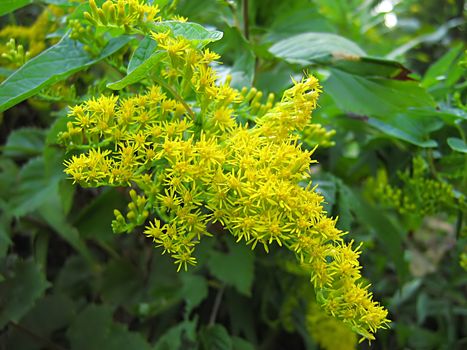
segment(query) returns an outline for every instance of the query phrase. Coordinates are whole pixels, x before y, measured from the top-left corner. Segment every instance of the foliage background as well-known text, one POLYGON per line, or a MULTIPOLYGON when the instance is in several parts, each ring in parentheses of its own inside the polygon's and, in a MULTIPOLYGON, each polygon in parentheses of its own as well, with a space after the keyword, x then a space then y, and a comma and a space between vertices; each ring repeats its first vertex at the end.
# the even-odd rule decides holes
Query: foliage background
MULTIPOLYGON (((376 342, 359 344, 359 348, 390 349, 459 349, 467 347, 467 273, 461 266, 466 241, 464 196, 467 185, 466 109, 465 6, 464 1, 304 1, 241 1, 187 0, 169 4, 176 8, 175 12, 203 25, 224 32, 224 38, 209 47, 221 54, 224 64, 218 70, 232 75, 235 87, 250 86, 279 95, 304 69, 320 77, 324 90, 313 120, 336 132, 332 148, 319 147, 314 156, 320 163, 313 168, 313 179, 327 199, 327 212, 339 218, 339 228, 349 230, 353 239, 364 244, 363 267, 375 295, 390 311, 391 329, 378 332, 376 342), (397 187, 408 200, 397 198, 397 187)), ((326 337, 333 338, 333 331, 317 333, 324 322, 311 323, 307 303, 315 296, 307 287, 308 279, 297 271, 290 255, 277 249, 267 254, 258 249, 253 252, 222 235, 202 244, 198 253, 199 265, 187 272, 178 273, 169 258, 160 255, 142 235, 114 236, 110 226, 114 208, 124 208, 128 193, 119 189, 87 190, 73 187, 63 173, 63 150, 56 146, 56 132, 62 129, 67 107, 105 90, 106 83, 120 79, 123 74, 111 66, 113 52, 101 53, 108 60, 76 63, 85 70, 35 88, 17 83, 10 92, 6 84, 0 85, 2 155, 0 159, 0 308, 1 346, 6 349, 171 349, 200 347, 206 349, 326 349, 326 337)), ((31 26, 49 3, 62 9, 52 16, 66 18, 71 1, 7 1, 0 3, 0 25, 5 29, 9 23, 31 26)), ((26 50, 41 39, 47 47, 55 44, 66 30, 65 20, 41 37, 22 36, 26 50)), ((74 72, 65 59, 40 66, 48 78, 62 68, 74 72)), ((0 73, 4 79, 23 62, 3 58, 0 73)), ((23 77, 30 79, 39 68, 31 62, 23 77)), ((8 52, 6 44, 11 37, 0 32, 2 54, 8 52)), ((154 1, 164 7, 169 1, 154 1)), ((125 44, 116 42, 115 51, 125 44)), ((352 346, 341 342, 343 350, 352 346)))

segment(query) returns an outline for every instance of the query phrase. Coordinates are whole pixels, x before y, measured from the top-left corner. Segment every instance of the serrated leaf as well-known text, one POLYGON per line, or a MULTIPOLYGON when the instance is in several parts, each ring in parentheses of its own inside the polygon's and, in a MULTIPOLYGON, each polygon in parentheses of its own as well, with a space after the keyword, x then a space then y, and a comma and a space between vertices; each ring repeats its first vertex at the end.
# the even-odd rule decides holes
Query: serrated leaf
POLYGON ((131 57, 127 69, 127 73, 131 73, 134 69, 140 65, 150 57, 156 50, 157 46, 157 42, 146 35, 140 42, 138 46, 131 57))
POLYGON ((219 40, 223 37, 223 33, 219 31, 211 31, 207 29, 201 25, 197 23, 190 22, 168 21, 162 21, 164 22, 154 23, 151 29, 157 32, 165 32, 169 31, 176 37, 181 36, 188 40, 193 42, 198 45, 199 48, 203 47, 211 42, 214 42, 219 40))
POLYGON ((150 350, 150 346, 140 333, 132 332, 127 329, 124 325, 113 322, 112 315, 112 309, 108 306, 91 304, 86 307, 76 318, 66 333, 70 341, 72 350, 79 350, 83 349, 90 350, 114 350, 127 349, 150 350))
POLYGON ((12 131, 9 135, 6 143, 3 149, 4 155, 8 157, 15 158, 25 158, 40 155, 44 147, 45 139, 45 131, 41 129, 35 128, 26 127, 16 130, 12 131))
POLYGON ((18 103, 34 95, 45 87, 62 80, 73 74, 94 64, 116 52, 130 41, 132 37, 122 36, 110 40, 99 56, 94 58, 89 55, 83 48, 82 44, 65 36, 61 41, 30 60, 12 74, 4 81, 0 85, 0 112, 4 111, 18 103))
POLYGON ((14 11, 29 4, 33 1, 31 0, 2 0, 0 4, 0 16, 2 16, 9 13, 14 11))
POLYGON ((410 108, 422 107, 420 108, 434 107, 435 103, 430 95, 414 81, 404 81, 375 77, 365 77, 347 73, 336 69, 331 69, 332 74, 329 79, 323 82, 324 91, 330 94, 336 103, 342 110, 360 115, 375 116, 384 118, 399 112, 403 112, 410 108))
POLYGON ((212 274, 221 281, 236 288, 241 293, 245 295, 250 295, 254 274, 254 255, 250 248, 243 244, 239 244, 229 237, 227 244, 229 248, 229 253, 222 253, 218 251, 212 251, 208 262, 208 266, 212 274))
POLYGON ((464 140, 463 140, 459 138, 451 137, 447 139, 447 141, 448 145, 455 151, 463 153, 467 153, 467 145, 464 140))
POLYGON ((120 90, 128 85, 133 84, 142 80, 146 78, 150 72, 160 61, 166 54, 165 51, 155 51, 151 56, 125 76, 125 77, 118 81, 111 83, 107 84, 107 88, 114 90, 120 90))
POLYGON ((296 35, 280 41, 273 45, 269 50, 274 55, 290 63, 308 65, 323 60, 328 60, 333 57, 352 56, 365 56, 365 52, 355 43, 345 38, 335 34, 327 33, 316 33, 310 32, 296 35))
POLYGON ((0 285, 0 330, 10 321, 17 322, 34 306, 35 301, 41 297, 49 285, 44 275, 40 270, 39 266, 30 260, 25 262, 18 262, 14 269, 12 276, 6 278, 0 285))

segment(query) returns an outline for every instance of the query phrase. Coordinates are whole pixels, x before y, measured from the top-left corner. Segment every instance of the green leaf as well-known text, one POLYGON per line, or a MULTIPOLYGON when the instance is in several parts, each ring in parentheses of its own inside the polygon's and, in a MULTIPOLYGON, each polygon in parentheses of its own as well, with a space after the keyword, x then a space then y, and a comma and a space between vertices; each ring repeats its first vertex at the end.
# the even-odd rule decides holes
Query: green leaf
POLYGON ((9 13, 14 11, 29 4, 33 1, 31 0, 2 0, 0 4, 0 16, 2 16, 9 13))
POLYGON ((467 144, 462 139, 453 137, 451 137, 447 139, 447 141, 448 145, 455 151, 463 153, 467 153, 467 144))
POLYGON ((12 272, 11 276, 8 276, 4 281, 0 283, 0 330, 10 321, 18 322, 34 305, 34 304, 43 294, 49 285, 44 275, 36 264, 32 260, 24 262, 18 262, 12 272))
POLYGON ((365 56, 360 58, 351 57, 349 58, 343 57, 336 59, 331 62, 332 66, 342 71, 360 76, 371 77, 381 77, 399 80, 409 80, 408 75, 411 71, 398 61, 384 59, 376 57, 365 56))
POLYGON ((344 188, 348 191, 347 195, 353 204, 352 209, 361 224, 374 231, 378 238, 384 245, 388 256, 394 264, 399 277, 402 281, 408 274, 408 267, 404 257, 403 243, 404 233, 400 227, 388 217, 386 216, 384 212, 365 201, 360 195, 343 184, 342 182, 339 187, 344 188))
POLYGON ((272 54, 290 63, 296 64, 307 65, 324 60, 328 60, 334 57, 357 56, 365 56, 365 52, 355 43, 345 38, 335 34, 327 33, 316 33, 310 32, 293 36, 278 42, 272 46, 269 50, 272 54))
POLYGON ((139 296, 145 287, 143 277, 136 267, 127 260, 120 259, 118 260, 111 260, 104 270, 102 277, 101 296, 103 301, 107 304, 114 306, 131 306, 133 303, 139 296))
POLYGON ((43 88, 57 82, 65 79, 69 76, 94 64, 114 53, 128 43, 132 38, 128 36, 122 36, 110 40, 99 56, 95 58, 91 57, 83 48, 82 44, 65 36, 61 41, 27 62, 21 67, 7 78, 0 86, 0 112, 1 112, 34 95, 43 88))
POLYGON ((27 127, 12 131, 9 135, 6 143, 3 149, 5 156, 12 158, 26 158, 40 155, 44 147, 45 135, 45 131, 41 129, 35 128, 27 127))
POLYGON ((114 90, 120 90, 128 85, 133 84, 147 78, 154 66, 157 65, 166 54, 166 51, 155 51, 151 56, 138 66, 128 73, 125 77, 118 81, 111 83, 107 84, 107 88, 114 90))
POLYGON ((154 350, 181 350, 195 348, 196 334, 196 326, 197 322, 195 321, 184 321, 175 326, 171 328, 160 337, 154 347, 154 350))
MULTIPOLYGON (((48 339, 52 338, 55 332, 68 326, 75 315, 75 306, 71 298, 62 294, 48 295, 37 301, 35 305, 22 319, 20 323, 21 328, 28 330, 44 339, 48 339)), ((40 350, 45 348, 51 344, 39 341, 35 338, 25 336, 25 332, 10 326, 6 338, 6 348, 18 350, 40 350)))
POLYGON ((189 316, 192 310, 200 304, 208 295, 208 287, 206 279, 204 277, 188 272, 181 272, 181 278, 183 285, 180 291, 180 296, 185 300, 186 304, 186 308, 185 313, 189 316))
POLYGON ((209 326, 202 330, 200 337, 203 345, 204 349, 229 350, 233 350, 232 340, 226 329, 222 325, 216 324, 217 325, 209 326))
POLYGON ((438 143, 434 140, 429 139, 428 133, 426 127, 431 124, 431 125, 442 126, 443 124, 441 120, 433 120, 427 116, 424 118, 415 118, 413 114, 408 113, 406 114, 399 114, 387 119, 383 121, 373 118, 368 118, 367 123, 385 134, 402 140, 423 148, 430 148, 437 147, 438 143))
POLYGON ((18 179, 18 183, 10 201, 10 209, 13 215, 19 217, 37 211, 48 224, 64 239, 85 257, 90 262, 94 261, 88 249, 81 239, 77 230, 67 222, 65 212, 69 198, 62 195, 60 183, 65 177, 61 165, 61 160, 60 154, 56 154, 60 159, 51 159, 53 168, 49 169, 43 157, 34 158, 24 165, 19 174, 18 179))
POLYGON ((146 35, 140 42, 138 46, 131 57, 127 69, 127 73, 131 73, 133 70, 139 66, 151 56, 156 50, 157 46, 157 42, 146 35))
POLYGON ((107 306, 90 304, 78 315, 68 330, 67 335, 71 345, 71 350, 79 350, 83 349, 90 350, 114 350, 127 349, 150 350, 150 346, 140 333, 132 332, 127 329, 124 325, 113 322, 112 315, 113 313, 111 308, 107 306))
POLYGON ((22 168, 18 177, 18 182, 13 195, 10 201, 13 215, 20 217, 32 212, 43 206, 47 201, 49 196, 57 191, 58 182, 66 177, 64 175, 61 171, 55 172, 48 177, 45 173, 45 163, 43 157, 37 157, 27 162, 22 168))
POLYGON ((247 341, 241 338, 235 336, 231 338, 232 342, 232 349, 237 350, 253 350, 255 349, 254 345, 247 341))
POLYGON ((212 251, 208 262, 208 266, 212 274, 221 281, 236 288, 241 293, 245 295, 250 295, 254 274, 254 255, 250 248, 245 245, 236 243, 233 238, 229 237, 227 243, 229 250, 228 254, 217 251, 212 251))
POLYGON ((436 30, 431 33, 422 35, 411 40, 405 43, 401 46, 395 49, 386 56, 389 59, 394 59, 405 54, 407 52, 413 48, 423 43, 439 42, 443 38, 444 38, 450 29, 459 26, 464 23, 464 19, 460 18, 453 18, 442 25, 438 26, 436 30))
POLYGON ((237 27, 226 27, 224 30, 224 36, 222 40, 213 44, 212 49, 222 55, 226 55, 232 59, 233 65, 224 64, 216 67, 216 71, 222 75, 227 75, 228 73, 231 77, 231 86, 240 90, 244 87, 251 87, 253 82, 255 70, 256 59, 251 45, 245 38, 237 27))
POLYGON ((212 31, 208 30, 200 24, 190 22, 168 21, 162 21, 164 22, 154 23, 151 29, 157 32, 167 32, 169 29, 175 37, 181 36, 188 40, 192 41, 200 47, 203 47, 211 42, 214 42, 219 40, 223 37, 223 33, 219 31, 212 31))
POLYGON ((458 44, 446 53, 439 59, 433 64, 429 68, 424 75, 421 85, 428 88, 439 83, 440 82, 446 80, 450 71, 456 66, 455 63, 456 60, 461 57, 464 48, 462 44, 458 44))
POLYGON ((101 194, 94 199, 77 214, 74 223, 83 238, 93 239, 105 242, 112 241, 115 237, 112 231, 111 222, 115 217, 113 213, 114 209, 125 210, 127 202, 123 194, 113 188, 104 189, 101 194))
POLYGON ((423 107, 423 108, 434 107, 435 103, 430 95, 414 81, 404 81, 381 78, 366 77, 350 74, 340 70, 335 69, 331 69, 332 74, 329 79, 323 82, 324 91, 328 92, 332 97, 337 105, 344 111, 362 115, 383 117, 383 118, 399 112, 403 112, 410 108, 423 107))

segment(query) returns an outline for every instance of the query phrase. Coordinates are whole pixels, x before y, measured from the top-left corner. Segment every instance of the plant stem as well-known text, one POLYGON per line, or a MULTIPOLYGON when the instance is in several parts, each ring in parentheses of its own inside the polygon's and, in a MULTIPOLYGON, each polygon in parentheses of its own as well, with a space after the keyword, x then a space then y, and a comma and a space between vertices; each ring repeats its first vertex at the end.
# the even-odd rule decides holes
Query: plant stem
POLYGON ((180 95, 168 84, 161 79, 157 77, 153 77, 156 83, 160 85, 170 92, 178 102, 180 102, 185 108, 188 113, 193 119, 194 120, 195 119, 195 115, 191 108, 190 107, 180 95))
POLYGON ((224 283, 218 290, 216 296, 209 320, 208 326, 213 326, 215 323, 216 319, 220 306, 220 305, 225 288, 225 287, 224 283))

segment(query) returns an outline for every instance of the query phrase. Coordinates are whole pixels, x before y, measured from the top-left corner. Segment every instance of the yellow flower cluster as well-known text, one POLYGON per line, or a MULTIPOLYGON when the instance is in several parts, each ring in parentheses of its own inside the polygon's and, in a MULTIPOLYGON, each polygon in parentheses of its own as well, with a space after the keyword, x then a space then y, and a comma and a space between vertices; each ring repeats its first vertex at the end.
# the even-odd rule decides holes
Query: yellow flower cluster
POLYGON ((220 225, 234 236, 254 248, 259 245, 268 251, 272 245, 284 246, 294 252, 302 265, 310 274, 320 302, 327 311, 345 322, 365 338, 372 339, 376 330, 387 325, 387 311, 372 300, 372 295, 360 281, 359 251, 343 240, 344 233, 335 227, 336 221, 327 217, 322 207, 323 197, 312 188, 309 171, 313 151, 302 150, 298 134, 310 126, 310 117, 319 96, 320 86, 314 77, 306 76, 284 92, 281 100, 274 104, 271 96, 263 106, 256 91, 242 93, 230 87, 228 81, 220 84, 210 63, 220 56, 187 39, 173 36, 170 32, 152 33, 152 38, 158 41, 158 50, 165 50, 160 63, 160 73, 154 76, 155 84, 145 93, 128 97, 102 96, 71 108, 67 131, 61 134, 61 140, 68 148, 83 151, 66 162, 66 173, 83 186, 130 186, 139 190, 130 191, 131 198, 126 215, 116 211, 113 226, 114 232, 129 232, 152 217, 144 232, 163 252, 171 255, 180 269, 196 262, 193 252, 202 237, 213 235, 213 225, 220 225))

